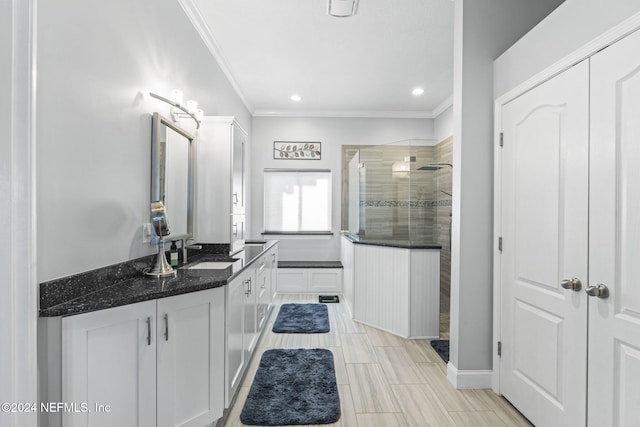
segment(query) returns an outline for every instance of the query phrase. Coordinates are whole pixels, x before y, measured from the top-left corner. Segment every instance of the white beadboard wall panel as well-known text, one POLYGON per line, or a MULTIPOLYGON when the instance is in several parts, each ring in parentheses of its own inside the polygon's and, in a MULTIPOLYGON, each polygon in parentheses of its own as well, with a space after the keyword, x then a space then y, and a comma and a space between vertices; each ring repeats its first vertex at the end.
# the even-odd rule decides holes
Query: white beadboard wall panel
POLYGON ((411 270, 410 308, 410 333, 412 338, 438 338, 439 336, 440 272, 440 250, 411 250, 410 266, 411 270))
POLYGON ((403 249, 364 245, 356 245, 354 274, 355 278, 355 292, 354 299, 358 301, 355 309, 354 318, 368 324, 373 325, 405 337, 409 337, 409 323, 408 306, 409 292, 408 285, 410 277, 409 260, 409 251, 403 249))
MULTIPOLYGON (((439 323, 440 251, 408 249, 358 244, 353 244, 343 238, 343 264, 346 278, 351 267, 348 263, 353 262, 353 300, 349 302, 353 308, 353 319, 406 338, 433 338, 439 336, 439 323), (353 260, 350 260, 350 245, 353 250, 353 260)), ((345 282, 345 295, 349 295, 349 285, 345 282)))
POLYGON ((345 237, 341 237, 341 261, 343 265, 343 299, 351 316, 354 314, 354 244, 345 237))

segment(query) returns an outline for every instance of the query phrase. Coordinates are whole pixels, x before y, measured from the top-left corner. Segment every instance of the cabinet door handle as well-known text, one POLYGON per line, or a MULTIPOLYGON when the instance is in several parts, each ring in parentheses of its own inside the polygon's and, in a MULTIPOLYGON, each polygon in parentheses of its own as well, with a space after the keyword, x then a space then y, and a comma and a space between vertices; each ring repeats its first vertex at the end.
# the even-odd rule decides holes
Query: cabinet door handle
POLYGON ((147 317, 146 321, 147 325, 147 345, 150 346, 151 344, 151 317, 147 317))
POLYGON ((610 292, 607 286, 603 284, 600 283, 594 286, 588 286, 585 290, 588 295, 604 299, 608 298, 610 296, 610 292))
POLYGON ((251 296, 252 290, 252 278, 250 278, 248 279, 249 285, 249 293, 251 296))
POLYGON ((250 282, 251 281, 247 280, 242 283, 246 284, 246 289, 244 293, 247 296, 251 295, 250 294, 250 282))
POLYGON ((165 341, 168 341, 169 337, 169 327, 168 318, 168 314, 164 314, 165 327, 165 331, 164 336, 165 334, 165 341))
POLYGON ((233 193, 233 204, 236 205, 238 204, 238 197, 237 192, 235 193, 233 193))
POLYGON ((574 278, 562 280, 561 284, 562 288, 575 291, 579 291, 580 290, 582 286, 581 282, 578 278, 572 277, 574 278))
POLYGON ((238 227, 236 223, 234 223, 233 226, 233 236, 237 236, 238 234, 238 227))

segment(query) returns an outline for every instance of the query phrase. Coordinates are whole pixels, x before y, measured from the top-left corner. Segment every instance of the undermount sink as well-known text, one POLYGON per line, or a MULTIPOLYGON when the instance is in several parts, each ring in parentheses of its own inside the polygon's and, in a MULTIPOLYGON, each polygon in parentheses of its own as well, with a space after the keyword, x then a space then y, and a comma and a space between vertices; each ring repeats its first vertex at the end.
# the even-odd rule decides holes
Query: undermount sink
POLYGON ((184 268, 191 269, 225 269, 233 265, 235 262, 219 261, 204 261, 196 263, 190 266, 184 268))

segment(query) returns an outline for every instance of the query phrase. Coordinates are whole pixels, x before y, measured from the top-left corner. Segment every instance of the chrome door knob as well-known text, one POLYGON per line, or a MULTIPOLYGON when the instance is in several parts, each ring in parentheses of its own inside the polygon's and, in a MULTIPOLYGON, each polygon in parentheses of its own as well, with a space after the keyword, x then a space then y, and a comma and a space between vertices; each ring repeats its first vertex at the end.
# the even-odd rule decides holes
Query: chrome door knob
POLYGON ((574 278, 562 280, 561 285, 564 289, 572 290, 574 291, 578 291, 580 290, 582 286, 581 282, 578 278, 574 278))
POLYGON ((610 294, 609 290, 607 286, 603 284, 598 284, 595 286, 589 286, 585 289, 586 293, 590 296, 594 296, 600 298, 604 298, 602 299, 608 298, 610 294))

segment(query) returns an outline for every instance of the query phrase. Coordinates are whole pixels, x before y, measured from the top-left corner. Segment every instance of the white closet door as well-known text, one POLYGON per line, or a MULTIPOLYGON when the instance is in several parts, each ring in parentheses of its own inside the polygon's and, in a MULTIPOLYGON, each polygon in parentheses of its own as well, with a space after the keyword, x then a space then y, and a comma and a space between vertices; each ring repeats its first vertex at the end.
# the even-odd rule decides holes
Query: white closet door
POLYGON ((589 75, 588 62, 582 62, 504 106, 502 113, 504 144, 502 151, 502 226, 503 250, 501 258, 501 328, 502 354, 500 366, 500 392, 537 426, 554 427, 585 426, 586 402, 587 296, 583 290, 565 289, 560 283, 565 279, 578 278, 584 285, 587 279, 588 209, 588 95, 589 75))
POLYGON ((640 33, 637 32, 593 56, 591 60, 591 114, 589 278, 589 285, 605 284, 610 293, 609 298, 589 297, 589 381, 588 414, 589 426, 637 426, 640 421, 640 54, 640 33))

